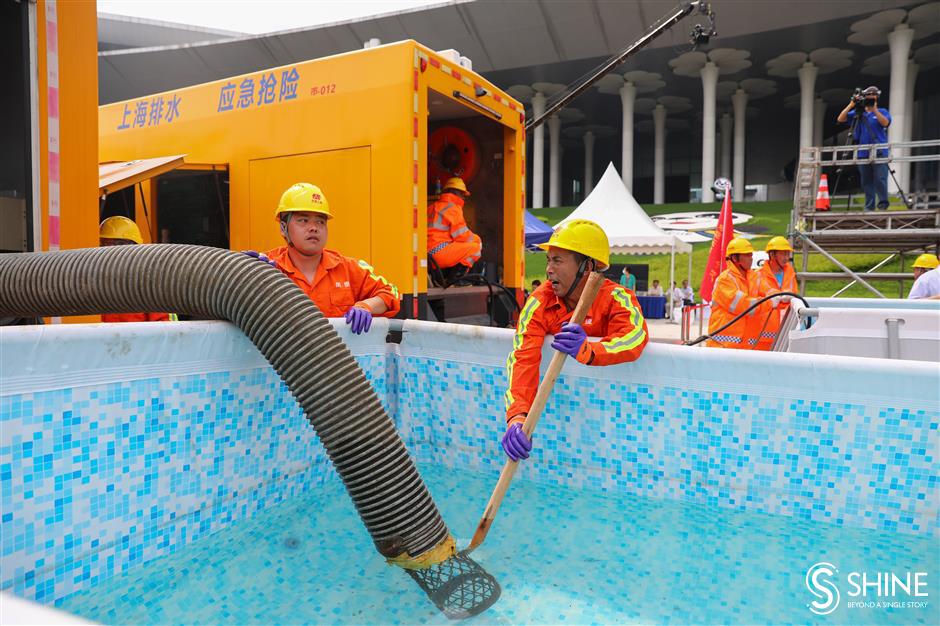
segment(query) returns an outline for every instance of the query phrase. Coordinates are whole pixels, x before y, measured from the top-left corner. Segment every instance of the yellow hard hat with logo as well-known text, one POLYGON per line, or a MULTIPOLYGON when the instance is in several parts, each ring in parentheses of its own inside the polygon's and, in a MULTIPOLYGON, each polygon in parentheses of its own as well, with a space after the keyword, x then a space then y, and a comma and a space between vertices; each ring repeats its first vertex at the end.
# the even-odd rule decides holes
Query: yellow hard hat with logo
POLYGON ((746 239, 737 236, 730 241, 726 249, 726 258, 734 254, 746 254, 753 253, 754 251, 752 244, 746 239))
POLYGON ((935 254, 926 253, 918 256, 913 265, 913 268, 933 269, 940 266, 940 260, 935 254))
POLYGON ((787 251, 792 252, 794 251, 789 241, 784 236, 775 236, 768 241, 765 248, 765 252, 778 251, 787 251))
POLYGON ((452 177, 447 180, 443 186, 443 189, 456 189, 465 193, 468 194, 470 193, 467 188, 465 183, 462 178, 458 177, 452 177))
POLYGON ((546 250, 552 247, 560 248, 580 253, 597 261, 602 265, 599 269, 606 269, 609 265, 610 249, 608 237, 601 227, 593 221, 577 219, 564 224, 555 230, 547 243, 539 244, 540 248, 546 250))
POLYGON ((323 214, 329 219, 333 217, 326 197, 318 186, 304 182, 300 182, 293 185, 282 194, 275 215, 276 220, 283 213, 308 211, 323 214))
POLYGON ((143 244, 142 236, 139 229, 134 221, 124 216, 113 216, 102 221, 99 227, 99 238, 106 239, 120 239, 132 241, 137 244, 143 244))

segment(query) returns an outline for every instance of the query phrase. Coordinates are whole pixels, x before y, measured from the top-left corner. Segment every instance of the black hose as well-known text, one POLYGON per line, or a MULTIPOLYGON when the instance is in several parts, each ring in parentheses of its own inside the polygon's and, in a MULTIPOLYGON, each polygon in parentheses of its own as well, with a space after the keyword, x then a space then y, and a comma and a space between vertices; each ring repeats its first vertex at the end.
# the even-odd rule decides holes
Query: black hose
POLYGON ((202 318, 231 320, 250 338, 282 378, 312 424, 332 460, 379 552, 389 558, 406 554, 417 557, 443 544, 450 534, 391 420, 346 346, 316 306, 281 272, 242 254, 217 248, 170 244, 119 246, 48 253, 0 254, 0 316, 34 317, 151 311, 172 311, 202 318))
POLYGON ((767 300, 780 296, 788 296, 801 300, 805 307, 809 307, 808 303, 801 295, 791 292, 778 292, 761 298, 760 298, 745 310, 730 321, 714 331, 703 335, 693 340, 688 341, 684 345, 689 346, 693 346, 712 338, 712 336, 720 333, 737 322, 751 311, 767 300))

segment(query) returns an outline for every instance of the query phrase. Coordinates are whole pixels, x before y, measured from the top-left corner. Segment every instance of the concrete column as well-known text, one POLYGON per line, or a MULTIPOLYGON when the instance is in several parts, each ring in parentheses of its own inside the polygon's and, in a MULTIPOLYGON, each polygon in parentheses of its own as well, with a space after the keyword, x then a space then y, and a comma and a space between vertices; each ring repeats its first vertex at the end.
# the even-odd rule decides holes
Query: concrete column
POLYGON ((813 106, 815 83, 818 72, 818 68, 810 62, 806 62, 798 71, 798 75, 801 88, 800 124, 799 145, 800 148, 808 147, 812 145, 813 137, 813 106))
POLYGON ((732 197, 735 202, 740 202, 744 200, 745 184, 745 132, 746 112, 748 95, 744 90, 739 88, 732 97, 734 116, 734 145, 733 176, 732 180, 733 192, 732 197))
POLYGON ((622 179, 626 188, 632 192, 633 180, 633 158, 634 136, 634 108, 636 93, 636 86, 631 82, 627 81, 619 90, 622 103, 622 148, 621 171, 622 179))
POLYGON ((667 115, 667 111, 662 104, 657 104, 652 113, 654 122, 654 204, 664 204, 664 175, 665 137, 666 133, 665 128, 665 123, 667 115))
POLYGON ((583 184, 585 197, 590 194, 593 188, 593 158, 595 137, 592 131, 588 131, 583 135, 584 147, 584 180, 583 184))
POLYGON ((561 122, 557 115, 552 115, 548 121, 550 137, 549 192, 549 207, 555 207, 560 206, 561 188, 560 174, 561 170, 560 162, 561 158, 560 136, 561 122))
POLYGON ((715 146, 714 157, 716 176, 720 176, 721 152, 722 142, 723 142, 720 125, 720 124, 716 127, 715 140, 715 146))
MULTIPOLYGON (((907 82, 905 102, 905 126, 903 136, 903 141, 912 141, 913 135, 914 111, 914 95, 919 65, 912 60, 908 62, 907 75, 907 82)), ((911 178, 912 163, 902 163, 902 168, 898 173, 900 182, 906 193, 911 193, 911 178)), ((903 154, 908 155, 911 153, 910 149, 905 149, 903 154)))
MULTIPOLYGON (((892 117, 892 122, 888 129, 888 141, 892 143, 903 141, 907 120, 907 116, 905 108, 908 83, 907 73, 909 60, 908 59, 914 32, 908 25, 903 23, 896 26, 894 30, 888 36, 891 66, 890 67, 890 86, 888 100, 889 110, 892 117)), ((897 179, 903 181, 906 168, 904 163, 900 163, 895 166, 897 179)), ((898 190, 893 179, 889 176, 889 191, 896 194, 898 190)))
POLYGON ((709 61, 700 71, 703 87, 703 133, 701 186, 702 192, 702 202, 714 202, 714 194, 711 188, 715 178, 715 142, 716 108, 716 88, 719 70, 713 62, 709 61))
POLYGON ((817 97, 814 102, 813 138, 812 146, 822 146, 824 139, 823 133, 826 108, 826 103, 822 98, 817 97))
MULTIPOLYGON (((533 130, 533 137, 531 157, 532 165, 532 188, 531 207, 541 209, 544 205, 543 195, 544 189, 544 124, 541 124, 533 130)), ((540 92, 536 92, 532 99, 533 116, 538 117, 545 112, 546 97, 540 92)))
POLYGON ((726 112, 722 114, 720 122, 721 150, 721 164, 720 175, 726 178, 730 178, 731 174, 731 155, 733 122, 730 113, 726 112))

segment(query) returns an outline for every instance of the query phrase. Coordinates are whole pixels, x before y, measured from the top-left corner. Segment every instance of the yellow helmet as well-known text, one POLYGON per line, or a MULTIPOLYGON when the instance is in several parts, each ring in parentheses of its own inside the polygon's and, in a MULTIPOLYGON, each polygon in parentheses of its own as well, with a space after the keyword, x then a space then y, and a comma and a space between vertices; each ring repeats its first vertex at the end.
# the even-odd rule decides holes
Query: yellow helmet
POLYGON ((444 184, 442 189, 456 189, 468 194, 469 192, 463 179, 459 177, 451 177, 444 184))
POLYGON ((284 192, 281 197, 274 217, 278 219, 282 213, 307 211, 323 214, 329 219, 333 217, 329 204, 325 196, 318 186, 304 182, 300 182, 293 185, 284 192))
POLYGON ((768 252, 773 251, 787 251, 792 252, 794 251, 789 241, 785 237, 779 236, 775 236, 769 240, 764 250, 768 252))
POLYGON ((937 256, 933 254, 926 253, 918 256, 913 265, 913 268, 933 269, 936 268, 940 265, 940 261, 937 256))
POLYGON ((726 249, 726 258, 734 254, 747 254, 755 252, 752 245, 748 240, 737 236, 730 241, 726 249))
POLYGON ((598 269, 606 269, 609 265, 610 249, 608 237, 601 227, 593 221, 577 219, 566 223, 555 230, 547 243, 538 246, 546 251, 551 247, 556 247, 580 253, 597 261, 604 267, 598 269))
POLYGON ((142 244, 143 242, 139 228, 133 220, 123 216, 113 216, 102 221, 99 227, 99 238, 106 239, 122 239, 132 241, 137 244, 142 244))

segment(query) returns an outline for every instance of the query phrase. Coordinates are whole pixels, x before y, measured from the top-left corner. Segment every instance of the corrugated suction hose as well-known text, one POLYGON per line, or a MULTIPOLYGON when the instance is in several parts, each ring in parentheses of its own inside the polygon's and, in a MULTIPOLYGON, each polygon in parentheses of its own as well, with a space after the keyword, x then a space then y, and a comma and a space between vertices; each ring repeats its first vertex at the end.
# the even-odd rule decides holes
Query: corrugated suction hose
POLYGON ((167 244, 117 246, 46 253, 0 254, 0 315, 27 316, 53 316, 150 311, 168 311, 208 319, 230 320, 244 332, 280 375, 310 421, 337 470, 379 552, 392 563, 405 568, 449 618, 464 618, 481 612, 497 601, 500 591, 497 582, 477 564, 455 554, 455 543, 393 424, 349 350, 311 300, 278 270, 240 253, 209 247, 167 244))

